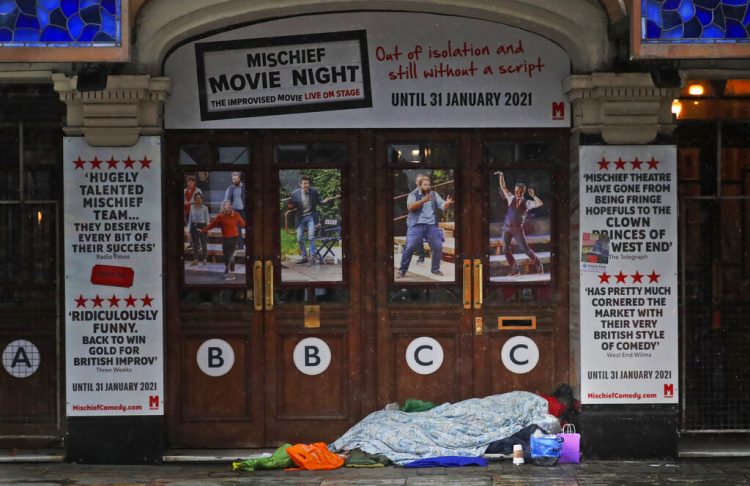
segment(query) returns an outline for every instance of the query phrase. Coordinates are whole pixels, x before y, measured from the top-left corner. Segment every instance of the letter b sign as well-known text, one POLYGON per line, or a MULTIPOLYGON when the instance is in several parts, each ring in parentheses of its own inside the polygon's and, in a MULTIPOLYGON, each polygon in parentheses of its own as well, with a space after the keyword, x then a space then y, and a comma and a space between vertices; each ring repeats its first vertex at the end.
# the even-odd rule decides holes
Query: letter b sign
POLYGON ((200 369, 208 376, 216 377, 224 375, 233 367, 235 357, 232 346, 225 341, 220 339, 211 339, 202 343, 198 350, 196 357, 197 363, 200 369))
POLYGON ((329 346, 322 340, 318 338, 305 338, 296 345, 293 352, 293 360, 297 369, 304 374, 312 376, 323 373, 328 367, 331 361, 331 352, 329 346))

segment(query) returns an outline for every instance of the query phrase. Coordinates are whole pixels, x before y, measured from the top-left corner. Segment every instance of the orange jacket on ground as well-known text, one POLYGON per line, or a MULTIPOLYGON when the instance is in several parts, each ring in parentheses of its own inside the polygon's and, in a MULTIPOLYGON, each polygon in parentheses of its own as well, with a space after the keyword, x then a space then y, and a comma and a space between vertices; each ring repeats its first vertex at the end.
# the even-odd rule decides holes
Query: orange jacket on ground
POLYGON ((217 226, 221 228, 222 236, 226 238, 236 237, 239 236, 238 225, 245 229, 246 225, 245 222, 238 212, 233 211, 230 215, 219 213, 209 225, 208 225, 202 230, 204 233, 217 226))

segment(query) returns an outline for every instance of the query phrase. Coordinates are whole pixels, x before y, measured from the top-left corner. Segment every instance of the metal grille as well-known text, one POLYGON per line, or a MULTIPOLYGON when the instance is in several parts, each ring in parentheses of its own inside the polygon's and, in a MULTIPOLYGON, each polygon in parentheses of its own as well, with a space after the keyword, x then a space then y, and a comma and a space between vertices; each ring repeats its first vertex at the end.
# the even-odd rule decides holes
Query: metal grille
POLYGON ((682 381, 683 429, 691 431, 727 431, 750 430, 750 334, 748 330, 750 311, 750 295, 747 288, 750 281, 750 198, 704 198, 683 201, 682 261, 683 313, 682 381))

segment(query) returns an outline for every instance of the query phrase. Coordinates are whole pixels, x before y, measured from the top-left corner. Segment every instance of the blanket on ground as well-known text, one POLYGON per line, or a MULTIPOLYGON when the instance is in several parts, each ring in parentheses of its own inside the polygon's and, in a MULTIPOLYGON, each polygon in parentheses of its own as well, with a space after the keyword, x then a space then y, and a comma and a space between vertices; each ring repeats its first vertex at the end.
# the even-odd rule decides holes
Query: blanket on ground
POLYGON ((528 425, 536 424, 547 431, 554 417, 548 415, 548 406, 545 399, 532 393, 519 391, 481 398, 475 398, 451 404, 444 404, 426 412, 408 413, 396 410, 378 411, 367 416, 328 447, 334 451, 345 451, 357 448, 372 454, 383 454, 399 465, 423 458, 442 456, 481 456, 491 442, 508 437, 528 425))

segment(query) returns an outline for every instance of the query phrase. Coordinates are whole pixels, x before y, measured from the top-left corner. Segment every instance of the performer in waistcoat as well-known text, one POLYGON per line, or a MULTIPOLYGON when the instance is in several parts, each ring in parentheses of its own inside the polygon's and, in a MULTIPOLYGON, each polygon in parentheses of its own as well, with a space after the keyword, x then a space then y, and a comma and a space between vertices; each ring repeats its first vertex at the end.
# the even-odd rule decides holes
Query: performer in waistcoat
POLYGON ((500 195, 506 199, 508 206, 503 227, 503 248, 510 270, 508 276, 517 276, 521 274, 514 258, 511 243, 513 238, 521 251, 528 255, 538 274, 544 274, 543 266, 535 253, 528 245, 523 227, 526 216, 530 210, 541 207, 544 203, 536 196, 534 188, 528 188, 528 194, 532 199, 526 199, 524 195, 526 191, 526 185, 520 182, 515 184, 514 193, 508 191, 502 172, 495 172, 499 179, 500 195))

